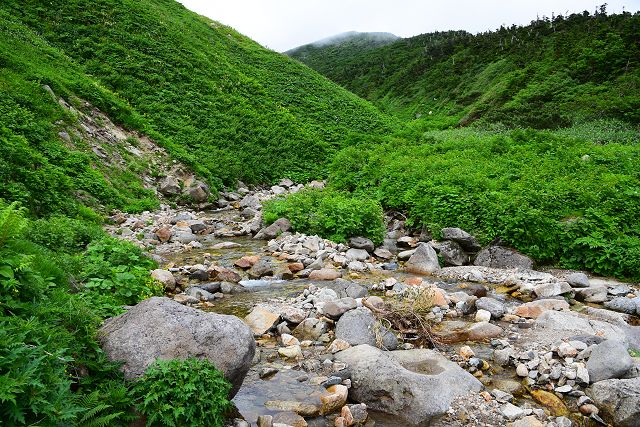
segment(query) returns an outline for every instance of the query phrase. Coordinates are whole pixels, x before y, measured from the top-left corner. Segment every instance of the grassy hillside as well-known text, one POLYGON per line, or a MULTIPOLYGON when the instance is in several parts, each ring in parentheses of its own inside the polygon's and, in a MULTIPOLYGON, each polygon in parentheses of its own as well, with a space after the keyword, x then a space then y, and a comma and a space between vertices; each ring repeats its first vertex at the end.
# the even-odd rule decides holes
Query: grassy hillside
POLYGON ((294 51, 292 56, 306 63, 341 85, 374 102, 384 109, 411 120, 419 119, 432 127, 471 123, 479 120, 484 123, 543 128, 555 128, 594 118, 615 118, 636 124, 640 122, 640 14, 608 15, 603 7, 595 14, 584 13, 538 20, 524 27, 513 26, 475 35, 462 31, 431 33, 401 40, 381 48, 358 51, 346 50, 337 55, 335 47, 317 48, 311 56, 294 51))
POLYGON ((89 75, 119 98, 126 101, 141 117, 142 122, 120 115, 115 118, 135 129, 143 124, 178 158, 193 166, 215 186, 221 182, 234 185, 236 178, 251 182, 264 182, 287 176, 303 180, 321 175, 327 159, 348 133, 376 133, 390 129, 390 121, 371 105, 284 56, 265 49, 232 29, 192 13, 173 0, 101 0, 90 2, 83 0, 55 0, 44 5, 38 0, 21 1, 7 0, 0 7, 40 35, 46 41, 69 57, 89 75))
POLYGON ((333 70, 347 66, 354 58, 381 47, 389 45, 399 40, 400 38, 390 33, 370 33, 348 32, 289 50, 285 54, 302 62, 324 75, 331 75, 333 70))

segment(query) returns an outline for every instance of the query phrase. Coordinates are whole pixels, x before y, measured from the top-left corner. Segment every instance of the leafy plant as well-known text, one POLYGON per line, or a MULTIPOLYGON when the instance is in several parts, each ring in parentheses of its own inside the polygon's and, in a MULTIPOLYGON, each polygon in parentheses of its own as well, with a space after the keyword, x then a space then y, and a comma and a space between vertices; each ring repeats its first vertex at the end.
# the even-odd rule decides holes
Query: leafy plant
POLYGON ((362 236, 370 238, 374 243, 379 244, 383 238, 384 228, 382 210, 381 205, 374 200, 328 189, 308 189, 290 195, 285 198, 274 200, 266 203, 263 209, 265 222, 270 223, 281 217, 285 217, 290 220, 295 230, 309 234, 316 234, 335 241, 342 242, 353 236, 362 236))
POLYGON ((147 369, 144 376, 135 382, 134 391, 137 397, 137 410, 147 418, 147 426, 215 426, 222 426, 225 413, 232 407, 227 397, 232 386, 217 369, 206 359, 199 359, 191 358, 184 360, 158 360, 147 369))

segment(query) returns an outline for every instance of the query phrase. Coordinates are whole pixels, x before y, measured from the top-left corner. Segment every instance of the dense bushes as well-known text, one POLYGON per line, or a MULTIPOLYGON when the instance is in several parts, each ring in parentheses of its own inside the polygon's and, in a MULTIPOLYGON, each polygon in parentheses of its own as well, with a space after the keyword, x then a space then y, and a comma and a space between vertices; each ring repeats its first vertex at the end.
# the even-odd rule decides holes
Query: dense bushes
POLYGON ((231 404, 227 397, 232 385, 223 376, 208 360, 191 358, 183 361, 177 360, 159 360, 149 367, 142 378, 136 381, 134 388, 134 393, 137 397, 137 407, 141 414, 146 415, 147 426, 166 426, 175 427, 188 426, 193 427, 206 426, 219 427, 223 425, 225 413, 231 408, 231 404))
POLYGON ((285 217, 291 221, 293 228, 297 231, 309 234, 316 234, 335 241, 344 242, 347 238, 355 236, 363 236, 369 238, 376 243, 382 243, 384 229, 382 209, 377 201, 364 197, 356 197, 347 193, 328 190, 312 189, 307 189, 284 198, 267 202, 264 207, 264 221, 270 223, 281 217, 285 217))
POLYGON ((339 153, 331 166, 330 183, 338 189, 346 189, 377 198, 385 208, 408 211, 410 225, 427 227, 437 234, 442 227, 457 226, 473 232, 485 243, 497 237, 543 263, 554 263, 573 268, 586 268, 597 273, 622 277, 639 277, 640 255, 638 251, 640 240, 640 145, 615 142, 634 131, 601 132, 595 123, 590 138, 598 143, 568 135, 584 135, 583 130, 559 132, 526 130, 495 132, 466 129, 425 133, 417 143, 397 141, 379 145, 348 148, 339 153))
POLYGON ((491 125, 499 122, 512 127, 557 128, 586 120, 615 118, 636 124, 640 123, 640 60, 639 31, 640 13, 605 14, 606 6, 593 14, 587 12, 539 18, 525 26, 502 27, 494 31, 473 34, 463 31, 450 31, 423 34, 378 47, 372 43, 357 50, 348 48, 349 41, 316 47, 305 46, 288 53, 336 82, 391 112, 431 129, 444 124, 442 117, 450 119, 450 125, 465 125, 477 121, 491 125))
POLYGON ((132 397, 116 365, 108 361, 96 341, 96 332, 104 316, 121 313, 123 304, 133 304, 150 294, 157 293, 159 288, 148 281, 148 270, 155 264, 142 256, 139 249, 106 236, 99 226, 65 218, 30 220, 25 217, 26 212, 15 205, 0 204, 0 328, 0 418, 8 425, 121 425, 131 418, 132 397))

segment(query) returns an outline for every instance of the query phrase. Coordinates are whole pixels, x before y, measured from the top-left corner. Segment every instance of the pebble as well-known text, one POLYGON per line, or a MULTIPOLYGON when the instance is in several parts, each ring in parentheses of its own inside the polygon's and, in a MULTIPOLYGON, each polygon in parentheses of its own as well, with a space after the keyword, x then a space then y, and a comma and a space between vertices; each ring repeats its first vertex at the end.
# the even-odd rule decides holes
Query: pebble
POLYGON ((526 366, 525 365, 521 363, 522 364, 518 364, 516 368, 516 374, 521 377, 527 377, 529 374, 529 372, 526 366))

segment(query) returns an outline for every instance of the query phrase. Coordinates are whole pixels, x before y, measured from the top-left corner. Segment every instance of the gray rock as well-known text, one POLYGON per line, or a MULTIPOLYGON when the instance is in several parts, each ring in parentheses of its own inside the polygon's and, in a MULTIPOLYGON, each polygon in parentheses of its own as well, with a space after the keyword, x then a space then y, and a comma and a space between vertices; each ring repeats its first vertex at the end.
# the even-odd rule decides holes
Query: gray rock
POLYGON ((396 348, 398 344, 396 336, 386 328, 378 323, 370 310, 364 307, 360 307, 349 311, 342 315, 336 324, 335 335, 337 339, 341 339, 353 346, 357 346, 363 344, 374 346, 381 342, 384 348, 392 350, 396 348))
POLYGON ((298 325, 293 331, 293 335, 301 340, 316 340, 328 330, 328 326, 327 323, 319 319, 313 318, 308 318, 301 321, 298 325))
POLYGON ((363 286, 355 283, 353 283, 346 287, 345 292, 346 296, 353 298, 361 298, 365 297, 369 294, 368 293, 367 289, 363 286))
POLYGON ((448 410, 454 398, 480 391, 482 386, 480 382, 456 364, 434 351, 425 349, 385 352, 368 345, 359 345, 336 354, 336 360, 347 363, 351 370, 352 387, 349 394, 350 399, 366 404, 368 408, 392 415, 398 421, 398 425, 419 426, 428 425, 433 418, 443 414, 448 410))
POLYGON ((170 290, 171 291, 175 290, 176 282, 175 278, 171 272, 167 270, 159 269, 151 271, 151 277, 156 280, 157 280, 164 285, 166 290, 170 290))
POLYGON ((194 181, 191 187, 188 188, 187 193, 194 201, 199 203, 206 202, 210 194, 209 187, 204 183, 200 181, 194 181))
POLYGON ((449 240, 453 241, 457 243, 464 249, 471 252, 477 252, 481 247, 476 238, 465 231, 459 228, 443 228, 441 231, 444 240, 449 240))
POLYGON ((479 252, 474 262, 474 265, 496 268, 511 269, 515 268, 522 269, 533 269, 533 261, 528 257, 512 249, 499 246, 491 246, 479 252))
POLYGON ((609 379, 620 378, 624 376, 633 366, 633 361, 627 351, 627 345, 619 341, 611 340, 606 340, 595 347, 592 351, 586 366, 589 374, 590 382, 593 383, 609 379))
POLYGON ((381 247, 376 249, 375 248, 374 255, 378 258, 379 258, 383 260, 388 260, 392 258, 393 258, 393 253, 387 249, 381 247))
POLYGON ((322 313, 333 319, 337 319, 350 310, 355 309, 357 306, 356 299, 349 297, 326 302, 322 308, 322 313))
POLYGON ((605 302, 604 305, 607 308, 614 311, 630 314, 635 314, 638 306, 640 306, 640 297, 632 298, 621 297, 617 297, 612 300, 605 302))
POLYGON ((283 233, 291 230, 292 226, 289 220, 285 218, 280 218, 270 225, 260 230, 254 237, 254 239, 263 240, 268 240, 273 239, 283 233))
POLYGON ((419 244, 416 250, 406 263, 405 266, 405 270, 411 273, 428 275, 436 271, 440 268, 437 255, 434 249, 430 245, 424 244, 419 244))
POLYGON ((506 309, 505 305, 501 302, 493 298, 487 297, 483 297, 476 300, 475 304, 478 309, 482 309, 487 311, 491 313, 492 318, 496 319, 502 317, 506 313, 506 309))
POLYGON ((250 367, 255 351, 255 343, 252 332, 248 326, 237 317, 206 312, 184 306, 168 298, 160 297, 153 297, 139 303, 122 315, 107 320, 100 330, 99 335, 102 347, 110 360, 124 362, 122 369, 126 378, 133 379, 142 376, 149 365, 157 359, 185 359, 191 357, 206 358, 218 368, 232 384, 231 398, 237 393, 244 378, 250 367))
POLYGON ((375 246, 373 242, 369 239, 364 237, 353 237, 348 240, 349 247, 356 249, 361 249, 365 250, 370 253, 374 253, 375 246))
POLYGON ((167 176, 161 181, 158 189, 163 195, 168 196, 174 196, 180 194, 181 189, 180 185, 178 181, 175 177, 171 176, 167 176))
POLYGON ((216 297, 211 293, 199 287, 195 286, 190 286, 185 292, 186 295, 191 296, 199 300, 208 301, 213 301, 216 297))
POLYGON ((460 266, 468 264, 470 259, 468 255, 464 251, 460 244, 454 241, 447 240, 440 243, 436 246, 436 250, 438 250, 443 259, 446 266, 460 266))
POLYGON ((252 195, 246 195, 241 201, 240 199, 239 206, 242 208, 246 208, 248 207, 255 208, 260 206, 260 201, 256 196, 252 195))
POLYGON ((348 250, 347 251, 345 255, 348 261, 365 261, 369 258, 369 254, 366 250, 362 249, 354 249, 352 248, 348 250))
POLYGON ((604 302, 608 300, 608 291, 607 287, 600 285, 596 286, 591 286, 587 288, 575 288, 576 295, 576 299, 580 301, 595 303, 600 303, 604 302))
POLYGON ((549 283, 544 283, 535 285, 533 290, 536 295, 540 298, 545 298, 562 295, 563 294, 572 292, 573 288, 566 282, 553 282, 549 283))
POLYGON ((262 258, 252 266, 248 272, 248 276, 252 279, 256 279, 267 276, 273 276, 275 267, 272 261, 267 258, 262 258))
POLYGON ((190 227, 176 227, 172 235, 170 240, 173 242, 178 242, 184 244, 188 244, 192 242, 197 240, 197 236, 193 233, 190 227))
POLYGON ((397 255, 398 260, 401 261, 405 261, 410 259, 410 257, 417 251, 414 249, 410 249, 412 250, 407 250, 399 252, 397 255))
POLYGON ((636 427, 640 426, 640 377, 631 379, 611 379, 598 382, 586 391, 603 415, 611 420, 613 425, 623 427, 636 427))
POLYGON ((589 280, 587 275, 583 273, 578 272, 568 275, 565 279, 567 283, 571 286, 575 288, 586 288, 590 286, 589 280))

